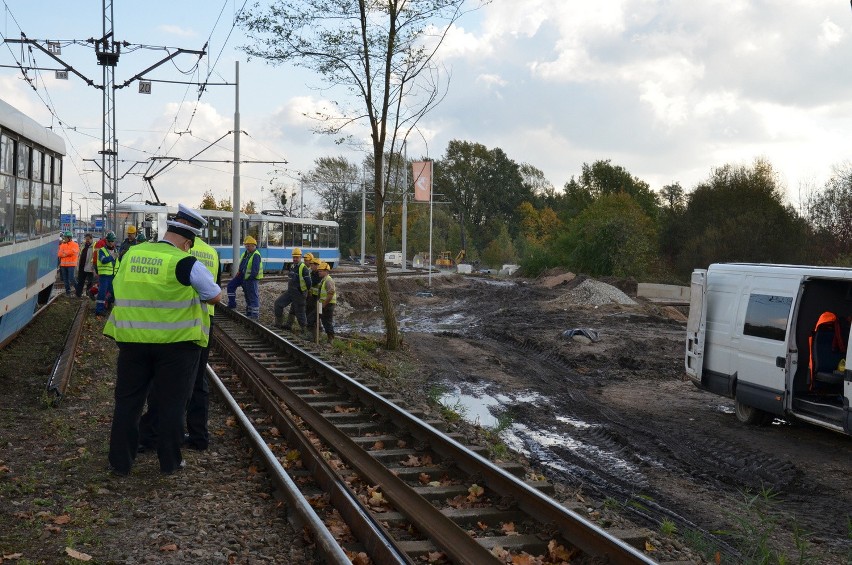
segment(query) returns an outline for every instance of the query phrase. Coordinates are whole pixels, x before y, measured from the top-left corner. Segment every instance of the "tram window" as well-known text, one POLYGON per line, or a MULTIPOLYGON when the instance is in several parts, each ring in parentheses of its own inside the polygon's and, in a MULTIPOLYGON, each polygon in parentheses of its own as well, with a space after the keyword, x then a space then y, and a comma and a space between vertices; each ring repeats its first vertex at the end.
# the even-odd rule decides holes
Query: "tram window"
POLYGON ((32 152, 32 179, 38 181, 43 180, 43 152, 35 149, 32 152))
POLYGON ((283 243, 284 234, 283 223, 271 221, 267 223, 267 232, 268 242, 270 247, 280 247, 283 243))
POLYGON ((30 178, 30 160, 31 148, 20 143, 18 145, 18 158, 16 174, 20 178, 30 178))
POLYGON ((301 246, 306 247, 312 247, 313 234, 311 232, 312 226, 306 224, 302 226, 302 235, 301 246))
POLYGON ((0 175, 0 242, 4 243, 13 241, 13 229, 12 222, 14 211, 14 203, 13 198, 14 178, 7 175, 0 175))
MULTIPOLYGON (((34 234, 41 234, 47 231, 43 223, 44 217, 42 208, 43 190, 44 186, 42 182, 38 181, 31 181, 31 199, 33 219, 34 223, 31 227, 34 234)), ((49 213, 49 209, 44 212, 49 213)))
POLYGON ((0 138, 0 173, 9 174, 14 174, 14 141, 6 135, 2 135, 0 138))
POLYGON ((15 224, 15 240, 23 240, 29 238, 31 226, 30 181, 25 179, 17 179, 16 183, 15 224))
POLYGON ((291 223, 285 223, 284 227, 283 246, 293 246, 294 237, 293 239, 294 232, 294 225, 291 223))
POLYGON ((213 245, 221 245, 221 218, 211 217, 207 217, 208 223, 205 229, 208 244, 213 245))
POLYGON ((233 243, 232 226, 232 219, 228 218, 221 218, 221 245, 227 245, 233 243))
POLYGON ((318 245, 321 247, 329 247, 328 232, 328 226, 319 226, 319 241, 318 245))
POLYGON ((261 234, 262 222, 258 221, 249 221, 247 230, 245 235, 250 235, 258 242, 257 247, 267 247, 266 241, 262 238, 261 234))
POLYGON ((60 227, 61 199, 61 186, 55 183, 52 187, 51 223, 51 230, 58 230, 60 227))
POLYGON ((293 240, 293 246, 302 246, 302 224, 293 224, 294 235, 293 240))
POLYGON ((44 162, 44 175, 43 179, 45 183, 50 183, 55 182, 53 179, 53 168, 54 158, 48 155, 45 155, 44 162))

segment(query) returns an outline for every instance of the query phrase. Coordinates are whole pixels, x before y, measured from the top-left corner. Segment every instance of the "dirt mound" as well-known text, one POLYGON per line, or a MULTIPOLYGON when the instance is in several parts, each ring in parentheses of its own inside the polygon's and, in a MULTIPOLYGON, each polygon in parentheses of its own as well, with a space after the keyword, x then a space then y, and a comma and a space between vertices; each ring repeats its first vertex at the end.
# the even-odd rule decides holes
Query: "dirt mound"
POLYGON ((566 285, 573 281, 578 276, 573 273, 558 269, 549 269, 541 274, 536 280, 537 283, 548 288, 553 288, 560 285, 566 285))

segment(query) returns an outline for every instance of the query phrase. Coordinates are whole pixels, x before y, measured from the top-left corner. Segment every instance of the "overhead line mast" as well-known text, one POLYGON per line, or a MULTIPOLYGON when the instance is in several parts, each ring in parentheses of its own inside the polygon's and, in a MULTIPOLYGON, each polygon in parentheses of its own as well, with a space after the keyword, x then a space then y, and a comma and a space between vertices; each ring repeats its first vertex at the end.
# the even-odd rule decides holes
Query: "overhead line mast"
MULTIPOLYGON (((113 0, 103 0, 102 37, 98 39, 89 38, 88 43, 94 44, 97 62, 102 68, 102 82, 99 86, 61 59, 58 44, 47 41, 48 48, 43 47, 37 40, 28 39, 22 32, 20 40, 6 39, 7 43, 25 43, 34 46, 62 65, 66 73, 70 72, 77 76, 90 86, 102 89, 102 149, 98 152, 101 156, 102 186, 101 194, 102 198, 101 214, 104 223, 103 232, 114 230, 118 227, 117 213, 119 176, 117 171, 118 155, 118 142, 116 136, 116 115, 115 90, 125 87, 137 80, 141 81, 146 73, 183 53, 195 54, 202 58, 206 53, 207 44, 199 51, 179 49, 116 87, 114 74, 121 52, 121 48, 130 46, 129 42, 122 42, 114 40, 114 19, 113 0), (112 223, 107 222, 106 208, 109 201, 112 211, 112 223)), ((20 66, 23 71, 29 67, 20 66)))

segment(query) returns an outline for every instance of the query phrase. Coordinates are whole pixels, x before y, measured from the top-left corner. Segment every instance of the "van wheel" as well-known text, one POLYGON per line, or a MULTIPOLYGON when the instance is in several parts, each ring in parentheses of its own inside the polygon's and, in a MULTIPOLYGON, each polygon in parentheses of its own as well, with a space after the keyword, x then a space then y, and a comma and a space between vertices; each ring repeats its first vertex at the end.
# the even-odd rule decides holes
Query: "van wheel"
POLYGON ((773 421, 771 415, 759 409, 744 404, 739 401, 736 401, 735 408, 735 413, 738 420, 744 424, 761 426, 759 425, 765 425, 773 421))

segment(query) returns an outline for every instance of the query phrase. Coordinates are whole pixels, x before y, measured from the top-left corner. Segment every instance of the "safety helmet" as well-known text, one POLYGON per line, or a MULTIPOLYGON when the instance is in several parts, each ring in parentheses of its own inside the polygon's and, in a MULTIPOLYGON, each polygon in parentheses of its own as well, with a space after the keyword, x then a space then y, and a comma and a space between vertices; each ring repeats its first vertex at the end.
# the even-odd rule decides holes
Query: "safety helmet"
POLYGON ((143 232, 139 232, 137 236, 137 242, 141 242, 140 243, 147 241, 147 239, 144 234, 143 232))
POLYGON ((127 233, 128 235, 137 233, 137 228, 134 226, 132 225, 127 228, 127 233))
POLYGON ((303 258, 306 263, 310 263, 314 258, 314 256, 310 251, 303 256, 303 258))
POLYGON ((324 262, 323 262, 319 264, 318 270, 330 270, 330 267, 328 263, 324 262))
POLYGON ((116 236, 114 232, 111 231, 106 234, 105 239, 109 242, 113 242, 116 240, 116 236))
POLYGON ((62 237, 72 238, 73 236, 72 232, 70 231, 65 231, 62 235, 64 236, 62 237))
POLYGON ((257 241, 251 236, 246 236, 244 240, 244 245, 257 245, 257 241))
POLYGON ((292 257, 301 257, 302 253, 300 248, 297 247, 293 249, 292 253, 292 257))

